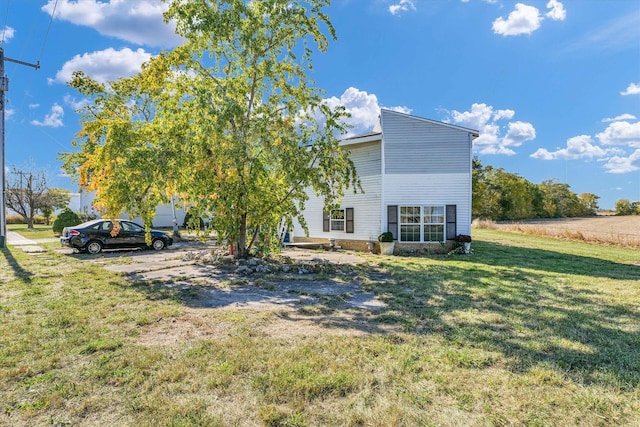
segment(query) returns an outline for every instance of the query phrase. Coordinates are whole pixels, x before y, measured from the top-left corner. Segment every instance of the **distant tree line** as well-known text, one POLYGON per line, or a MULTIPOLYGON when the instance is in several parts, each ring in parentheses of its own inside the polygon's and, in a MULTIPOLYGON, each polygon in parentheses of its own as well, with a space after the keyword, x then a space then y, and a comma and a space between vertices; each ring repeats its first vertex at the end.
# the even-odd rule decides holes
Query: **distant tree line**
POLYGON ((631 201, 627 199, 619 199, 615 205, 615 211, 616 215, 640 215, 640 201, 631 201))
POLYGON ((473 218, 479 218, 497 220, 514 220, 538 218, 552 218, 573 217, 595 215, 599 208, 598 203, 599 196, 591 193, 585 193, 577 194, 570 190, 570 185, 551 180, 546 180, 539 184, 535 184, 516 174, 510 173, 501 168, 495 168, 491 166, 483 166, 479 159, 474 157, 472 167, 473 201, 472 212, 473 218))

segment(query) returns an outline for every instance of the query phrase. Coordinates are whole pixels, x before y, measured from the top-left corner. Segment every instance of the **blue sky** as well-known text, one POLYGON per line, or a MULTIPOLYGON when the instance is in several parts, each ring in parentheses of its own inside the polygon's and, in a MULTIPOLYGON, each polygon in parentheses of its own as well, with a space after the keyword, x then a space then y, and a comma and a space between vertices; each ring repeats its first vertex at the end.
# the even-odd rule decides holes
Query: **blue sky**
MULTIPOLYGON (((569 184, 575 193, 590 192, 599 195, 601 208, 612 208, 618 199, 640 200, 640 0, 562 0, 517 2, 494 0, 335 0, 327 11, 337 31, 338 40, 331 44, 327 53, 314 56, 314 78, 331 104, 344 104, 352 114, 353 133, 364 133, 372 129, 381 106, 429 118, 480 130, 473 150, 485 165, 500 167, 536 183, 552 178, 569 184)), ((50 185, 78 190, 72 180, 61 173, 58 153, 73 150, 71 143, 80 126, 75 109, 85 101, 65 84, 74 70, 82 70, 101 82, 136 73, 142 63, 161 50, 176 46, 181 41, 162 20, 163 3, 155 0, 0 0, 0 32, 5 57, 31 63, 40 62, 40 70, 6 61, 4 71, 10 82, 6 96, 6 167, 47 169, 50 185)))

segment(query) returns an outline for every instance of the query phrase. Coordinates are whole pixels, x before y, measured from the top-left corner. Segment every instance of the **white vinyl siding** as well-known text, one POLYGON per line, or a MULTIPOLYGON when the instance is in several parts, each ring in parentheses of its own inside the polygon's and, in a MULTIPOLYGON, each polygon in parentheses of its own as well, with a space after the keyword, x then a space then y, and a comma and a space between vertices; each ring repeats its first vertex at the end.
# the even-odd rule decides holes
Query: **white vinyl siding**
MULTIPOLYGON (((381 205, 380 201, 382 196, 381 183, 381 156, 380 141, 376 141, 348 146, 351 158, 355 165, 364 193, 359 191, 356 195, 353 188, 345 189, 340 209, 353 208, 354 218, 354 233, 343 231, 333 231, 327 232, 323 231, 322 214, 325 202, 309 189, 309 199, 305 204, 304 216, 309 230, 309 237, 320 238, 328 238, 360 240, 376 240, 381 231, 381 205)), ((295 220, 293 234, 300 237, 305 236, 304 230, 295 220)))
MULTIPOLYGON (((355 165, 364 192, 353 193, 353 188, 345 189, 339 209, 353 208, 353 234, 342 231, 322 231, 326 223, 323 216, 324 204, 322 199, 311 193, 303 213, 309 229, 309 237, 376 241, 378 235, 390 227, 388 217, 388 207, 421 207, 419 241, 424 241, 425 225, 427 229, 427 241, 436 238, 440 241, 452 233, 471 234, 471 149, 473 137, 478 135, 476 131, 383 109, 375 132, 383 131, 380 136, 372 133, 342 141, 342 148, 349 150, 351 158, 355 165), (437 223, 426 222, 421 209, 435 206, 442 207, 444 218, 437 223), (445 217, 448 211, 454 218, 445 217)), ((294 236, 304 236, 304 230, 295 222, 294 236)), ((396 209, 396 232, 400 231, 400 211, 396 209)))
POLYGON ((466 131, 458 128, 420 118, 382 110, 382 124, 384 131, 385 163, 385 173, 390 174, 414 174, 418 173, 427 174, 469 173, 471 158, 470 154, 471 142, 466 131))
MULTIPOLYGON (((456 205, 457 234, 471 234, 470 226, 471 220, 471 208, 470 203, 471 181, 468 174, 434 174, 426 176, 421 174, 413 174, 409 175, 399 174, 390 175, 385 176, 385 205, 412 206, 437 206, 456 205)), ((387 220, 387 213, 385 208, 383 222, 386 228, 387 220)))

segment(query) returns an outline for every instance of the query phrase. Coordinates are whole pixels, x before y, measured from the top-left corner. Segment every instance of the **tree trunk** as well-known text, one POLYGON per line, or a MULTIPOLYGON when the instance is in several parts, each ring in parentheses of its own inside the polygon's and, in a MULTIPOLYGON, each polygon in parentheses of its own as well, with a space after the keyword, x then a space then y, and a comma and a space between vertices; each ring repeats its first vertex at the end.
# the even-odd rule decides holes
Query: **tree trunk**
POLYGON ((33 229, 34 227, 34 221, 33 217, 29 217, 27 222, 28 228, 29 229, 33 229))
POLYGON ((247 214, 245 213, 240 216, 240 227, 239 234, 237 237, 236 250, 234 254, 234 258, 239 259, 246 259, 248 256, 246 245, 247 229, 247 214))

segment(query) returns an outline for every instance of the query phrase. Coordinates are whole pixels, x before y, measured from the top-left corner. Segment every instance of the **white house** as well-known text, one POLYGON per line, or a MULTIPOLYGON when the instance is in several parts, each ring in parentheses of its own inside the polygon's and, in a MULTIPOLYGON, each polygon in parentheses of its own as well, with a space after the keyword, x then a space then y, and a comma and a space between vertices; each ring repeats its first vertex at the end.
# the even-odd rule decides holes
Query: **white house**
POLYGON ((392 231, 398 249, 435 244, 439 247, 459 234, 471 234, 472 154, 472 142, 478 135, 478 131, 449 124, 383 109, 378 122, 372 133, 344 139, 340 145, 349 151, 356 168, 364 192, 355 194, 347 189, 339 210, 324 213, 324 199, 311 193, 303 214, 309 228, 307 237, 299 223, 295 222, 290 240, 294 242, 327 242, 332 238, 343 248, 366 250, 369 242, 376 242, 381 232, 392 231))

